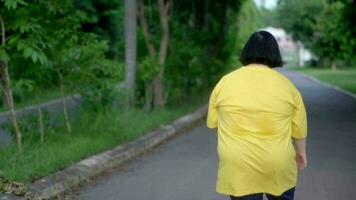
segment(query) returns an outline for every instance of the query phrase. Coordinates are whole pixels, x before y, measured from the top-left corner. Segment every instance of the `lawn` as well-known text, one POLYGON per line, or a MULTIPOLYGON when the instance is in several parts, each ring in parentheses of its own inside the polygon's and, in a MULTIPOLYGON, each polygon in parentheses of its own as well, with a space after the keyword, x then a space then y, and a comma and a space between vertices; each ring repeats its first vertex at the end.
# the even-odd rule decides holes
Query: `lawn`
POLYGON ((289 68, 291 69, 298 72, 311 76, 323 82, 331 84, 348 91, 354 94, 356 94, 356 68, 346 69, 341 69, 334 71, 330 69, 326 69, 304 68, 289 68))

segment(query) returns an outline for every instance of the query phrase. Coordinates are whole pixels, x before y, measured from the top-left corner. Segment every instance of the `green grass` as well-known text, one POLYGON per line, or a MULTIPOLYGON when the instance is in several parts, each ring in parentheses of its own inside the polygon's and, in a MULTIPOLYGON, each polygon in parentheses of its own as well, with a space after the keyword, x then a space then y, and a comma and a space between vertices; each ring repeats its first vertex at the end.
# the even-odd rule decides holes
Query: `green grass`
POLYGON ((334 71, 330 69, 326 69, 306 68, 291 68, 291 69, 304 74, 314 77, 319 80, 326 83, 337 86, 354 94, 356 94, 356 68, 346 69, 341 69, 334 71))
POLYGON ((93 112, 83 111, 77 116, 81 116, 73 124, 73 131, 71 135, 66 135, 62 128, 56 129, 50 129, 45 136, 45 143, 41 144, 39 141, 38 136, 31 139, 25 136, 23 147, 23 153, 19 155, 14 144, 8 148, 4 149, 0 149, 0 173, 8 180, 28 183, 66 167, 82 159, 132 140, 158 127, 163 124, 166 124, 183 115, 194 110, 202 104, 203 100, 200 100, 193 103, 181 106, 172 106, 161 110, 157 110, 150 112, 145 112, 138 110, 127 111, 111 110, 107 112, 93 112))

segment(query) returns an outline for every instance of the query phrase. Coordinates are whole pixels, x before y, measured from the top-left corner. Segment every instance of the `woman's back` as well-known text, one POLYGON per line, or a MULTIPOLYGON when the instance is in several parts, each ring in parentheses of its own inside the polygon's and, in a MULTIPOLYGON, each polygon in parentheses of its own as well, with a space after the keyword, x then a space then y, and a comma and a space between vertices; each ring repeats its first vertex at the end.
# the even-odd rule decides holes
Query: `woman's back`
POLYGON ((216 102, 219 107, 219 122, 221 127, 227 133, 238 136, 246 135, 262 138, 282 137, 290 132, 291 127, 289 123, 294 112, 294 97, 295 93, 293 85, 282 75, 272 69, 265 67, 250 66, 243 67, 225 76, 222 81, 222 85, 217 96, 216 102))
POLYGON ((208 127, 218 127, 218 152, 220 160, 217 189, 220 193, 240 195, 262 192, 278 195, 296 185, 296 165, 294 159, 295 153, 291 141, 291 137, 300 138, 305 137, 306 130, 306 123, 304 107, 299 93, 292 83, 282 75, 267 66, 253 64, 234 71, 222 78, 215 88, 211 96, 208 117, 208 127))

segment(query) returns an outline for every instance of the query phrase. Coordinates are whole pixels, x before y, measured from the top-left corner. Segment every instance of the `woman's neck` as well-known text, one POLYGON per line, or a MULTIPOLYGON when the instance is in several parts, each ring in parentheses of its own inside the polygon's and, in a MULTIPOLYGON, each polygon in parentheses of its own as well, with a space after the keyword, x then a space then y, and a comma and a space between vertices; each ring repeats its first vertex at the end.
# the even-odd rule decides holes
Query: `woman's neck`
POLYGON ((256 67, 269 68, 267 65, 256 63, 252 63, 246 66, 249 67, 256 67))

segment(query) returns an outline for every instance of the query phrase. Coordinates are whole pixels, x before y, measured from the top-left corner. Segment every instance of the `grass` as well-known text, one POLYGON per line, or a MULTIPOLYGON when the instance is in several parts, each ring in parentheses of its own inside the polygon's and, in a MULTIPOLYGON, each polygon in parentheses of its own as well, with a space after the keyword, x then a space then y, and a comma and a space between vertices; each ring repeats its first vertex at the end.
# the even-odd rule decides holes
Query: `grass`
POLYGON ((326 83, 337 86, 354 94, 356 94, 356 68, 346 69, 341 69, 334 71, 330 69, 326 69, 306 68, 290 68, 293 70, 310 76, 314 77, 319 80, 326 83))
POLYGON ((115 110, 95 112, 81 111, 80 116, 73 124, 73 131, 71 135, 66 135, 62 128, 54 129, 50 129, 45 136, 45 143, 40 143, 38 137, 32 137, 32 140, 25 136, 22 155, 17 152, 15 144, 5 149, 0 149, 0 174, 11 181, 16 181, 28 183, 66 167, 83 159, 89 156, 106 150, 132 140, 158 127, 162 124, 166 124, 181 116, 194 110, 202 104, 203 100, 198 100, 193 103, 181 106, 171 106, 161 110, 157 110, 150 112, 145 112, 138 110, 125 111, 115 110))

